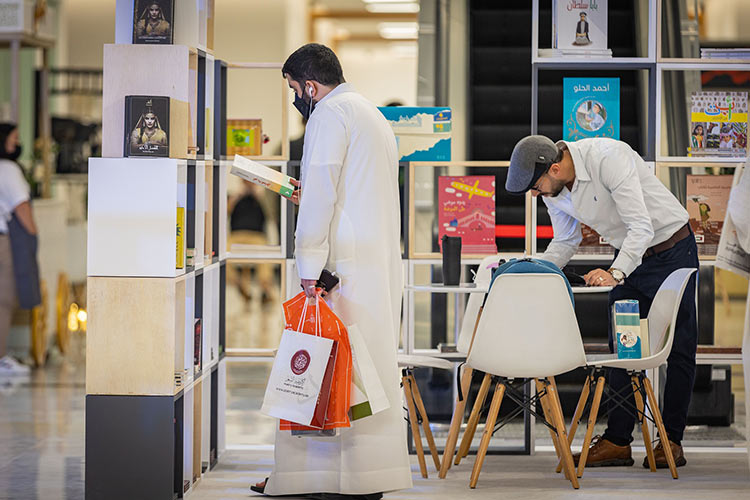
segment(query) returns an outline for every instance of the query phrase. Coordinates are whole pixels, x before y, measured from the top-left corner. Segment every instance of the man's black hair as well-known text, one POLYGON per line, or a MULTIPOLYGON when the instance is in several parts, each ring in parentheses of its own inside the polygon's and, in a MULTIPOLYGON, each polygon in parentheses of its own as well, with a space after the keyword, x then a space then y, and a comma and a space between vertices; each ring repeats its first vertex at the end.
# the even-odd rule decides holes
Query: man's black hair
POLYGON ((335 86, 345 82, 340 62, 334 52, 329 48, 323 45, 315 43, 309 43, 299 48, 288 57, 282 68, 282 75, 287 75, 293 80, 297 82, 304 88, 304 82, 308 80, 314 81, 327 86, 335 86))

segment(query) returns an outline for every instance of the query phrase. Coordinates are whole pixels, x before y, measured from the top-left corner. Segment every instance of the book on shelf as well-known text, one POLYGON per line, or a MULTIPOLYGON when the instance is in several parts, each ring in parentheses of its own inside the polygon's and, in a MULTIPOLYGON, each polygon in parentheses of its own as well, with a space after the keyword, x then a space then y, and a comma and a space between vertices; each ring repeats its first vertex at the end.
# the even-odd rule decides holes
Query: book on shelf
POLYGON ((691 93, 691 100, 690 147, 688 149, 688 156, 694 156, 743 157, 747 156, 748 104, 748 92, 730 92, 706 91, 691 93))
POLYGON ((195 241, 196 237, 195 233, 196 213, 196 167, 194 163, 188 165, 187 175, 186 218, 186 237, 185 241, 186 249, 186 266, 191 267, 195 267, 195 241))
POLYGON ((286 197, 290 197, 294 191, 294 187, 291 183, 291 177, 271 168, 240 155, 235 155, 230 173, 250 182, 259 185, 279 194, 286 197))
POLYGON ((125 121, 124 156, 168 157, 170 152, 169 138, 170 118, 170 98, 163 96, 140 96, 134 95, 125 97, 125 121))
POLYGON ((251 156, 258 156, 262 155, 262 119, 227 119, 227 132, 226 136, 228 156, 238 155, 251 156))
POLYGON ((567 141, 573 141, 585 138, 596 137, 608 137, 616 139, 620 139, 620 78, 563 78, 563 139, 567 141))
POLYGON ((202 318, 196 318, 194 324, 194 363, 195 373, 201 372, 202 367, 202 318))
POLYGON ((611 57, 611 51, 607 46, 607 0, 553 0, 553 10, 552 35, 553 51, 559 52, 551 52, 545 49, 538 54, 543 57, 550 55, 573 56, 592 56, 611 57))
POLYGON ((730 192, 732 185, 732 175, 690 175, 686 176, 686 206, 689 216, 689 223, 695 235, 699 255, 716 255, 724 222, 730 192))
POLYGON ((185 207, 176 207, 176 269, 183 269, 185 265, 185 229, 184 225, 185 217, 185 207))
POLYGON ((614 248, 606 242, 606 240, 602 237, 592 228, 586 224, 580 223, 580 227, 582 236, 582 240, 576 253, 586 255, 612 255, 614 252, 614 248))
POLYGON ((701 48, 700 50, 702 59, 750 59, 750 48, 701 48))
POLYGON ((134 0, 133 27, 133 44, 173 44, 174 13, 174 0, 134 0))
POLYGON ((443 236, 461 237, 462 254, 497 254, 497 249, 495 237, 496 214, 495 195, 495 175, 479 175, 475 176, 439 176, 438 181, 438 214, 439 229, 438 240, 441 246, 443 236))

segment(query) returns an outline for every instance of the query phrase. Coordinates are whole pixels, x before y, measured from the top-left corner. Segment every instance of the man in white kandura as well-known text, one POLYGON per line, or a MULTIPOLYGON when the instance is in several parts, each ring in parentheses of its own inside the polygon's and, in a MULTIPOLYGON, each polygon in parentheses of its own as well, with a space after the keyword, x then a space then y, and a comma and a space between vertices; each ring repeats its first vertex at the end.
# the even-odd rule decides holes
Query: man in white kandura
POLYGON ((308 44, 295 51, 284 64, 282 73, 295 93, 295 106, 308 120, 305 135, 301 171, 301 192, 295 242, 296 265, 305 293, 314 298, 316 281, 324 268, 335 271, 342 282, 327 298, 333 310, 346 325, 350 336, 361 335, 373 360, 387 399, 384 410, 351 423, 351 428, 341 428, 335 437, 292 437, 289 431, 276 431, 274 470, 266 482, 253 486, 268 495, 302 494, 312 498, 369 500, 382 498, 382 493, 412 487, 396 355, 398 343, 400 308, 403 283, 400 253, 398 159, 395 136, 379 110, 345 82, 340 64, 332 50, 319 44, 308 44))

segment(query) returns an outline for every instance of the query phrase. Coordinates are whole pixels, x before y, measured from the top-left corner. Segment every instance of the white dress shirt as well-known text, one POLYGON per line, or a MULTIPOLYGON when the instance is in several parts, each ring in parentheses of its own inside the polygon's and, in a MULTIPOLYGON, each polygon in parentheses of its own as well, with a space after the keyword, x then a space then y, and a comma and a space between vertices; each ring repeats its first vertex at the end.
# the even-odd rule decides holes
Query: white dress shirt
POLYGON ((610 138, 592 138, 571 142, 564 142, 570 152, 574 165, 576 177, 571 190, 565 188, 557 197, 543 197, 552 221, 555 236, 542 257, 563 268, 575 253, 582 239, 580 222, 590 226, 610 244, 620 251, 612 266, 628 275, 640 265, 643 255, 648 248, 667 240, 688 221, 688 213, 674 196, 648 168, 642 158, 625 143, 610 138))

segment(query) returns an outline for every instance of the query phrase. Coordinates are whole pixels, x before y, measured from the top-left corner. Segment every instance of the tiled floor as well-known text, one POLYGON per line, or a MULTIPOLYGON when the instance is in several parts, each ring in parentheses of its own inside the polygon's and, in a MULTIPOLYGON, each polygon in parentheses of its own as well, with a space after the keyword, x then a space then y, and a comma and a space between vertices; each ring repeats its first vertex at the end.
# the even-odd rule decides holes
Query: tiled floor
MULTIPOLYGON (((640 466, 587 470, 580 482, 581 487, 576 492, 564 477, 554 472, 556 461, 553 453, 547 452, 531 456, 489 456, 486 460, 476 490, 469 490, 468 485, 473 459, 451 469, 446 480, 439 480, 433 466, 429 468, 430 479, 422 479, 414 456, 412 462, 414 488, 385 495, 387 500, 519 499, 527 500, 558 499, 631 499, 642 497, 652 500, 665 499, 695 500, 718 499, 744 499, 750 496, 750 477, 746 453, 688 453, 689 465, 679 469, 680 478, 675 482, 664 469, 652 473, 640 466)), ((270 469, 273 456, 272 451, 229 451, 222 458, 216 469, 202 479, 193 494, 192 500, 228 500, 250 497, 249 485, 263 478, 270 469)), ((639 462, 646 453, 636 451, 634 456, 639 462)))
MULTIPOLYGON (((593 470, 584 477, 580 491, 574 492, 561 477, 552 473, 554 458, 548 450, 533 456, 489 456, 477 490, 471 491, 466 487, 473 457, 449 473, 448 480, 438 481, 431 467, 431 479, 421 480, 413 457, 415 488, 386 496, 393 499, 516 498, 602 498, 609 497, 632 498, 643 494, 651 498, 750 498, 750 478, 743 438, 745 423, 742 371, 735 367, 732 372, 732 383, 735 395, 736 421, 731 427, 690 427, 685 433, 689 466, 681 469, 679 482, 668 479, 666 473, 650 474, 639 468, 593 470), (706 446, 736 446, 729 452, 716 453, 706 446)), ((78 500, 84 497, 84 373, 83 346, 80 340, 66 360, 54 356, 45 369, 35 370, 30 377, 12 384, 0 381, 0 500, 78 500)), ((197 500, 212 499, 250 498, 249 485, 265 476, 272 466, 273 421, 258 413, 269 364, 263 363, 230 363, 228 371, 227 438, 229 449, 221 458, 216 469, 204 477, 191 497, 197 500)), ((518 441, 521 435, 520 425, 515 424, 496 434, 498 444, 518 441)), ((541 449, 549 450, 551 441, 545 429, 539 425, 535 432, 541 449)), ((445 435, 444 426, 435 425, 439 446, 445 435)), ((642 459, 643 451, 635 450, 636 459, 642 459)), ((737 311, 731 308, 729 316, 734 318, 737 311)), ((268 323, 266 330, 278 330, 268 323)), ((738 339, 723 339, 734 344, 738 339)))

